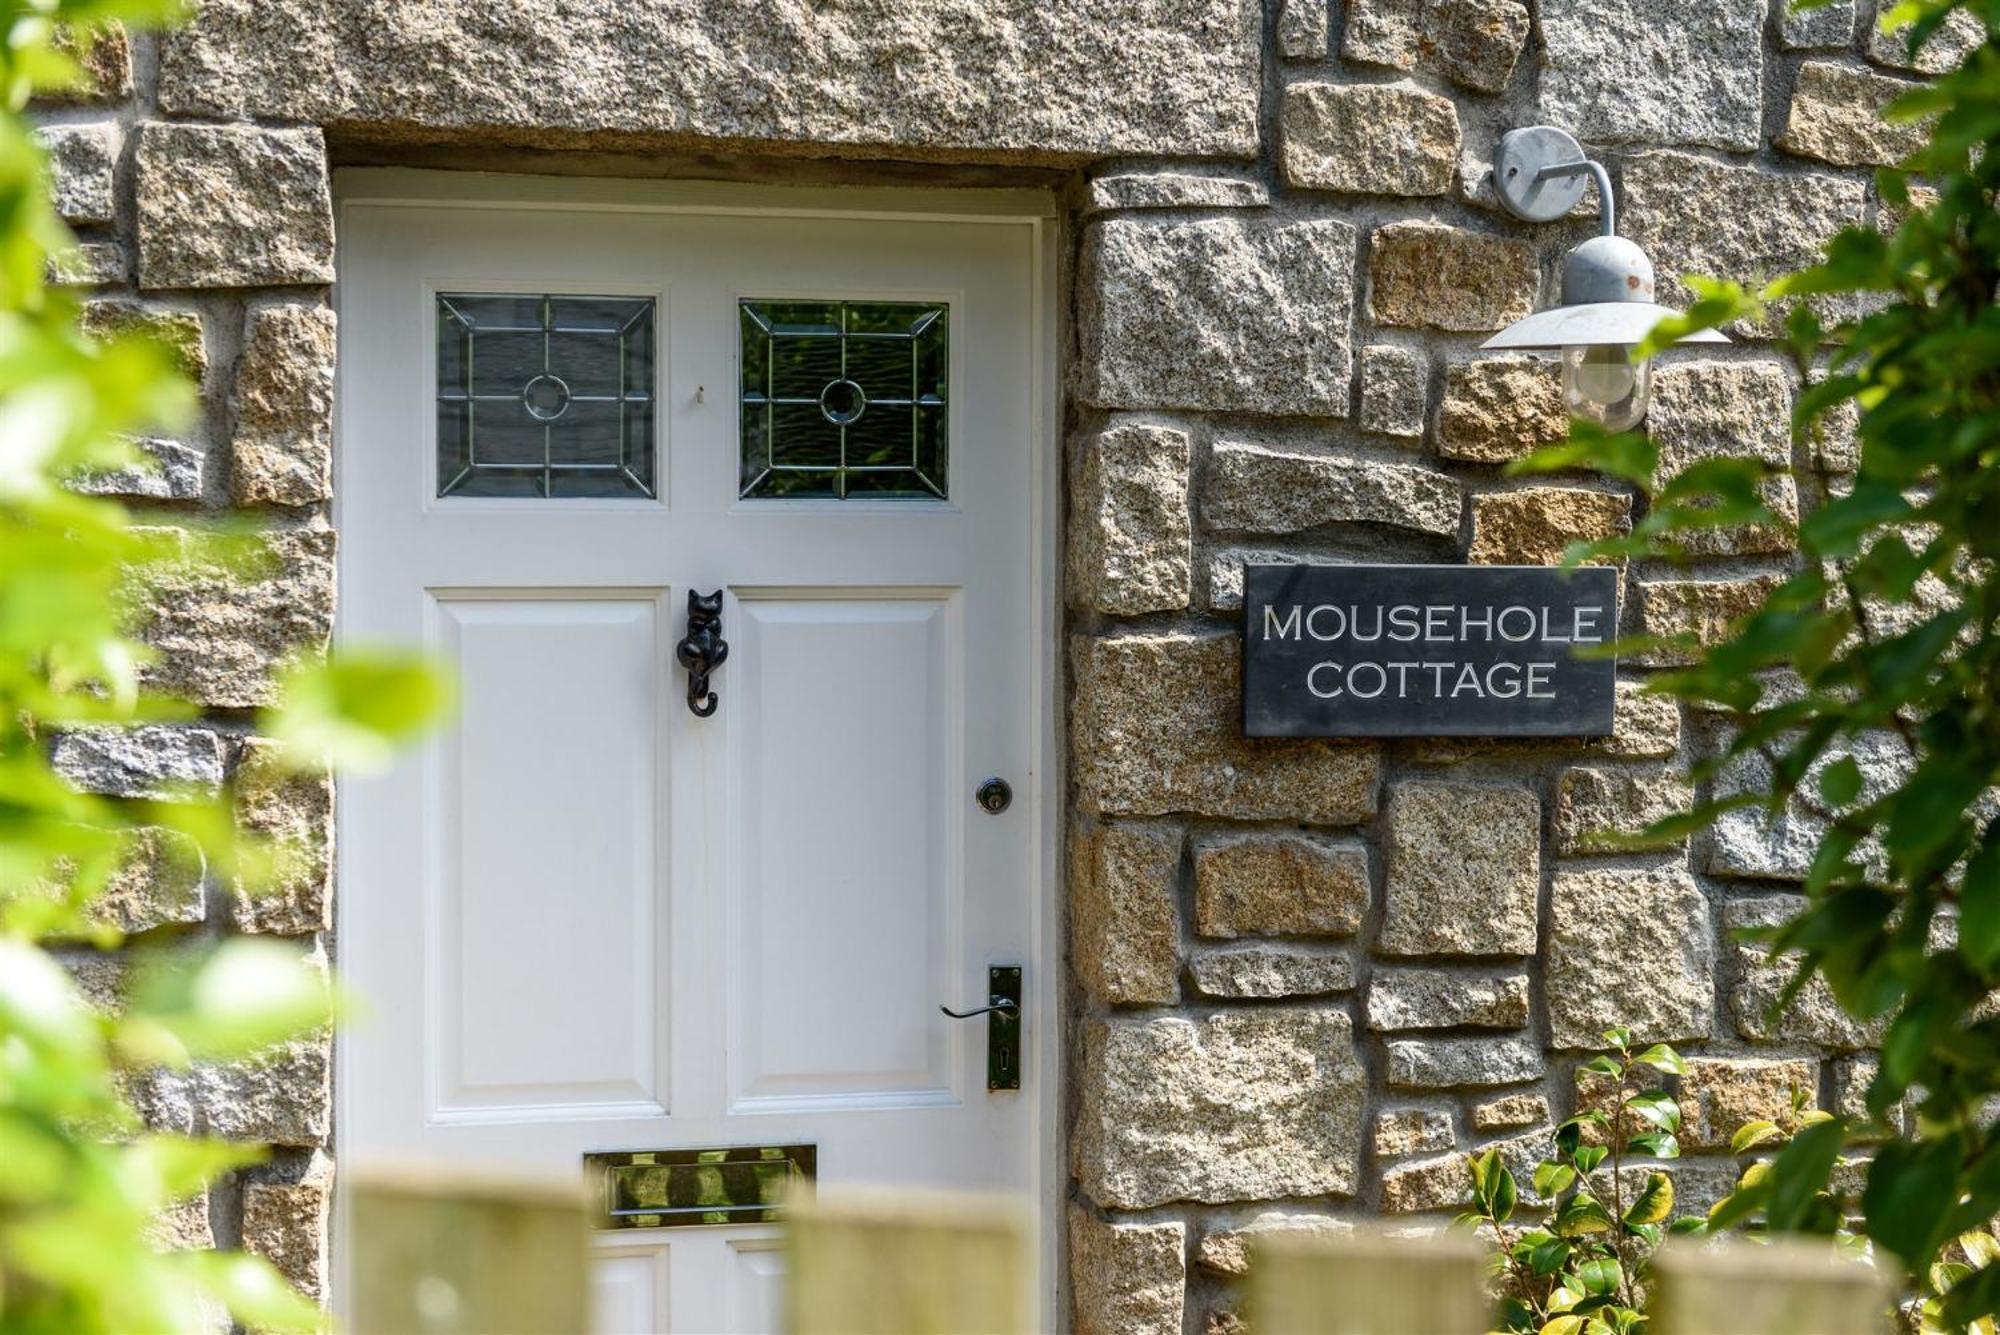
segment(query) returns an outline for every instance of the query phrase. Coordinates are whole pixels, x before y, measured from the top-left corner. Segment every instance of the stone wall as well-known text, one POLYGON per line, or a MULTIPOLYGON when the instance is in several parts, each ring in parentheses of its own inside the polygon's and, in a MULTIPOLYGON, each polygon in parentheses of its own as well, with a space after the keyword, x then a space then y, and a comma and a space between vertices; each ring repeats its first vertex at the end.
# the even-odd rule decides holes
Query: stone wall
MULTIPOLYGON (((1249 1239, 1384 1214, 1429 1227, 1468 1199, 1464 1153, 1497 1145, 1520 1172, 1577 1104, 1576 1068, 1612 1024, 1686 1052, 1684 1159, 1672 1167, 1683 1211, 1700 1212, 1735 1180, 1728 1135, 1746 1119, 1784 1115, 1795 1087, 1817 1106, 1856 1107, 1871 1041, 1815 986, 1783 1021, 1766 1019, 1785 976, 1730 933, 1792 912, 1816 831, 1798 815, 1771 829, 1738 812, 1715 834, 1612 855, 1593 836, 1640 828, 1693 802, 1687 766, 1716 741, 1715 719, 1636 693, 1654 662, 1621 664, 1616 735, 1602 742, 1249 742, 1237 737, 1237 634, 1245 560, 1552 563, 1570 541, 1626 530, 1639 502, 1599 476, 1509 479, 1503 465, 1566 430, 1559 381, 1548 359, 1479 353, 1483 338, 1556 296, 1561 255, 1596 227, 1594 191, 1565 223, 1525 228, 1497 210, 1487 158, 1501 132, 1541 121, 1573 129, 1612 166, 1624 230, 1648 248, 1677 303, 1684 271, 1748 279, 1802 263, 1839 227, 1881 217, 1869 172, 1912 147, 1875 113, 1956 38, 1940 36, 1916 69, 1849 3, 1793 19, 1766 0, 1282 0, 1271 16, 1272 78, 1259 160, 1238 166, 1164 160, 1101 166, 1081 185, 1069 555, 1072 970, 1076 992, 1070 1237, 1078 1332, 1233 1332, 1249 1239)), ((1742 329, 1733 345, 1665 359, 1649 424, 1667 473, 1720 453, 1798 466, 1769 499, 1794 524, 1852 450, 1836 433, 1818 459, 1794 457, 1787 424, 1799 381, 1763 329, 1742 329)), ((1789 527, 1704 540, 1692 565, 1622 570, 1626 631, 1714 628, 1793 558, 1789 527)))
MULTIPOLYGON (((946 164, 1013 163, 1066 171, 1074 234, 1067 565, 1070 700, 1071 1280, 1078 1331, 1231 1331, 1248 1238, 1268 1229, 1334 1229, 1356 1216, 1447 1211, 1464 1191, 1459 1152, 1496 1143, 1525 1161, 1573 1102, 1577 1054, 1614 1022, 1694 1054, 1682 1202, 1697 1209, 1728 1182, 1727 1131, 1801 1087, 1824 1105, 1856 1098, 1870 1040, 1815 991, 1783 1022, 1765 1019, 1782 979, 1727 932, 1787 913, 1813 832, 1801 818, 1616 858, 1591 851, 1594 830, 1636 827, 1691 800, 1684 767, 1711 741, 1711 721, 1636 694, 1648 664, 1625 667, 1615 737, 1591 744, 1245 742, 1237 733, 1235 628, 1244 559, 1551 562, 1569 540, 1627 526, 1634 498, 1592 475, 1517 483, 1500 468, 1565 426, 1550 364, 1475 352, 1484 335, 1554 297, 1555 265, 1592 219, 1527 230, 1496 212, 1485 157, 1504 129, 1545 119, 1574 129, 1612 162, 1627 226, 1663 270, 1750 276, 1801 262, 1836 227, 1880 215, 1867 170, 1909 144, 1872 117, 1881 100, 1953 56, 1948 32, 1913 64, 1871 33, 1865 0, 1791 19, 1761 0, 1111 0, 761 5, 211 0, 179 34, 99 46, 94 92, 41 110, 61 207, 83 244, 60 264, 96 329, 146 325, 174 342, 205 393, 201 417, 180 439, 147 442, 159 472, 93 480, 166 534, 238 512, 266 527, 273 561, 248 585, 190 563, 158 589, 146 637, 162 651, 152 679, 205 708, 198 724, 66 739, 58 759, 79 784, 136 795, 167 781, 236 785, 246 821, 296 848, 279 896, 250 904, 220 878, 157 851, 122 879, 105 915, 146 940, 269 931, 323 946, 330 924, 331 785, 268 779, 251 723, 276 662, 326 642, 334 605, 331 499, 332 241, 328 154, 406 144, 471 168, 517 149, 702 151, 701 169, 786 178, 748 153, 946 164)), ((324 1277, 331 1109, 327 1044, 312 1041, 263 1064, 142 1081, 134 1095, 155 1124, 275 1142, 277 1158, 162 1224, 179 1245, 248 1245, 316 1293, 324 1277)), ((1721 451, 1838 468, 1844 443, 1795 461, 1783 423, 1799 385, 1755 329, 1662 371, 1651 426, 1670 468, 1721 451)), ((1790 558, 1783 531, 1715 543, 1692 569, 1623 571, 1629 629, 1713 626, 1790 558)), ((110 997, 118 960, 79 955, 78 973, 110 997)), ((1808 473, 1773 497, 1793 514, 1825 485, 1808 473)))
MULTIPOLYGON (((161 831, 114 884, 101 916, 148 947, 250 931, 292 937, 323 961, 331 927, 332 782, 280 774, 253 728, 254 710, 270 700, 272 669, 327 642, 334 612, 334 537, 329 524, 334 356, 332 215, 325 144, 318 128, 178 123, 160 117, 154 45, 116 33, 92 50, 93 88, 35 112, 53 160, 56 203, 81 243, 56 264, 60 280, 81 290, 89 330, 147 329, 169 341, 203 392, 197 420, 177 438, 141 441, 158 470, 94 476, 82 488, 126 501, 140 523, 169 543, 228 514, 253 518, 270 557, 249 578, 188 559, 153 586, 141 638, 160 652, 146 679, 202 707, 199 723, 68 735, 55 742, 54 762, 72 781, 97 792, 142 797, 172 783, 233 792, 243 825, 276 838, 283 853, 276 885, 254 899, 161 831)), ((308 1294, 323 1294, 331 1184, 331 1045, 325 1037, 301 1040, 261 1062, 156 1074, 133 1082, 130 1093, 149 1126, 268 1143, 272 1158, 163 1218, 157 1232, 172 1247, 243 1246, 269 1257, 308 1294)), ((115 1005, 123 975, 121 957, 78 953, 71 962, 93 997, 115 1005)))

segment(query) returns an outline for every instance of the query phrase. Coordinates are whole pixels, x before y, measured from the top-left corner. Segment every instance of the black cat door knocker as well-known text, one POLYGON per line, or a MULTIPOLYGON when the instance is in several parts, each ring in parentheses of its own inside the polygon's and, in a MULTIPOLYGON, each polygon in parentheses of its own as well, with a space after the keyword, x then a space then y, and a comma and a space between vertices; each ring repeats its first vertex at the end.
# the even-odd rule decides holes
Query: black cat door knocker
POLYGON ((697 717, 710 717, 718 708, 718 696, 710 687, 710 676, 727 658, 728 646, 721 633, 721 621, 724 591, 719 589, 712 594, 702 595, 690 590, 688 597, 687 634, 677 645, 676 657, 688 674, 686 703, 697 717))

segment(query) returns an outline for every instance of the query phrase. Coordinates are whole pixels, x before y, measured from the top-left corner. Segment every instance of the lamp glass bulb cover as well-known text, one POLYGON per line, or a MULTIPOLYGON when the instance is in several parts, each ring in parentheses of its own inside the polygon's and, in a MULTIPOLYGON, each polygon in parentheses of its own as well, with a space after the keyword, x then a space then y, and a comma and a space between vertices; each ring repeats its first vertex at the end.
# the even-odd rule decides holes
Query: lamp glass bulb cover
POLYGON ((1649 406, 1651 383, 1651 358, 1633 362, 1629 345, 1566 346, 1562 352, 1564 396, 1571 414, 1597 422, 1612 432, 1632 429, 1643 419, 1649 406))

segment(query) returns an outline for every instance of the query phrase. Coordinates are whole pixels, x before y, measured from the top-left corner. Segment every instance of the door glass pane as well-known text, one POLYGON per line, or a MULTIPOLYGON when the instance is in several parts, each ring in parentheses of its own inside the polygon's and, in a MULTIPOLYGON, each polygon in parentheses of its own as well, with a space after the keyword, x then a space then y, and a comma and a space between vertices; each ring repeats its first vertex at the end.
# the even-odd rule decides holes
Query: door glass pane
POLYGON ((652 497, 655 493, 654 403, 655 313, 651 298, 565 295, 444 293, 437 296, 437 494, 441 497, 652 497))
POLYGON ((949 309, 940 303, 745 300, 740 303, 741 355, 740 497, 754 499, 846 498, 937 499, 947 497, 947 409, 949 309))

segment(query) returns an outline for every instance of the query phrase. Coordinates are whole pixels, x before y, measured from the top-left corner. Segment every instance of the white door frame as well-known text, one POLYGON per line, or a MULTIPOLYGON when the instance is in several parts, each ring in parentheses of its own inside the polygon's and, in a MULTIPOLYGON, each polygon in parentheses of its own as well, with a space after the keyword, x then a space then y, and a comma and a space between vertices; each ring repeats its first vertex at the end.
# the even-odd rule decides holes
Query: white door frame
MULTIPOLYGON (((1031 893, 1032 934, 1040 949, 1039 977, 1030 983, 1024 1075, 1035 1083, 1034 1281, 1042 1330, 1062 1329, 1061 1262, 1068 1163, 1063 1123, 1065 1050, 1063 916, 1058 875, 1064 813, 1061 736, 1061 490, 1058 257, 1061 253, 1058 215, 1052 195, 1034 190, 790 187, 710 182, 526 176, 387 168, 347 168, 333 174, 336 219, 354 205, 454 206, 475 209, 530 207, 590 211, 768 215, 854 219, 979 221, 1028 228, 1036 287, 1032 295, 1034 432, 1028 578, 1034 594, 1031 715, 1035 720, 1033 773, 1016 787, 1035 829, 1035 878, 1031 893)), ((341 1191, 337 1190, 331 1279, 336 1309, 344 1308, 348 1285, 341 1191)), ((336 1035, 334 1060, 335 1156, 343 1153, 341 1112, 350 1096, 345 1043, 336 1035)), ((346 532, 340 482, 346 377, 336 374, 334 524, 346 532)), ((342 804, 336 803, 336 900, 347 869, 347 824, 342 804)), ((334 642, 342 642, 345 600, 336 605, 334 642)), ((336 273, 345 270, 345 250, 337 246, 336 273)), ((335 282, 334 307, 341 311, 341 286, 335 282)))

